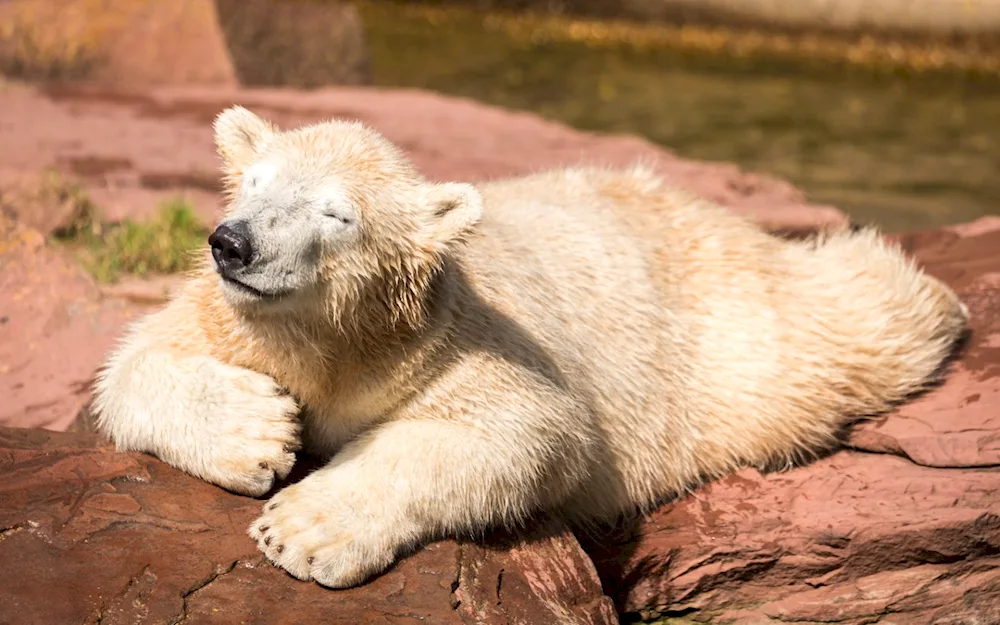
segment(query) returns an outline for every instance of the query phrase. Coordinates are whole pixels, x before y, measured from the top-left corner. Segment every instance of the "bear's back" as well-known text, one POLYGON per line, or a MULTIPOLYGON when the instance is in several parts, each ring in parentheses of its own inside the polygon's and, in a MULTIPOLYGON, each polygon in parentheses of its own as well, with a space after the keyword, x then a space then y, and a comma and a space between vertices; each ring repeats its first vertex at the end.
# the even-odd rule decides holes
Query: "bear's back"
POLYGON ((781 243, 730 211, 665 185, 647 171, 580 169, 556 171, 479 186, 485 200, 483 221, 461 256, 463 273, 478 301, 504 323, 471 323, 465 331, 490 335, 500 351, 513 340, 527 341, 558 368, 562 380, 589 406, 620 471, 649 476, 650 467, 661 467, 665 473, 646 483, 625 480, 638 489, 687 480, 698 466, 675 441, 696 438, 689 415, 710 412, 719 389, 730 388, 734 399, 753 396, 759 375, 778 363, 778 354, 761 353, 762 338, 777 331, 778 320, 766 313, 774 306, 767 298, 768 260, 781 243), (655 444, 637 450, 634 444, 637 436, 655 444), (677 456, 665 464, 664 455, 677 456))

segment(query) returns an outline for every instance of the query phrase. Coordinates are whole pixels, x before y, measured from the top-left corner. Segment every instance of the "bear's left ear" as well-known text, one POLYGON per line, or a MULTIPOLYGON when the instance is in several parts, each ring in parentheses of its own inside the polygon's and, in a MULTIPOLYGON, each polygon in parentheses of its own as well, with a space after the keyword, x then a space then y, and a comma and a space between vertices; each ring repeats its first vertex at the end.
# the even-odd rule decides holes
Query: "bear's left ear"
POLYGON ((479 192, 473 185, 464 183, 429 184, 427 190, 429 233, 434 248, 440 253, 463 240, 481 219, 483 208, 483 201, 479 192))
POLYGON ((263 142, 272 136, 275 131, 271 124, 241 106, 232 106, 218 115, 214 123, 215 141, 226 175, 233 178, 240 176, 245 168, 250 165, 263 142))

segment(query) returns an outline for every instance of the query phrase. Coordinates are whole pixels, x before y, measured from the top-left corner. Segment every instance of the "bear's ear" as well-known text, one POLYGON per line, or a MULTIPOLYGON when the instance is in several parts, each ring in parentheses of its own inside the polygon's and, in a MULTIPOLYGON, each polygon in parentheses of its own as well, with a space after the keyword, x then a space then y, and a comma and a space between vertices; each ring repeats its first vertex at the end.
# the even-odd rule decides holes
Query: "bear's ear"
POLYGON ((472 184, 458 183, 429 184, 427 190, 429 235, 433 246, 437 252, 442 252, 463 240, 481 219, 483 207, 483 200, 478 190, 472 184))
POLYGON ((228 177, 238 177, 252 161, 262 143, 273 135, 275 131, 272 125, 241 106, 233 106, 220 113, 215 120, 214 127, 216 147, 223 162, 224 169, 228 177))

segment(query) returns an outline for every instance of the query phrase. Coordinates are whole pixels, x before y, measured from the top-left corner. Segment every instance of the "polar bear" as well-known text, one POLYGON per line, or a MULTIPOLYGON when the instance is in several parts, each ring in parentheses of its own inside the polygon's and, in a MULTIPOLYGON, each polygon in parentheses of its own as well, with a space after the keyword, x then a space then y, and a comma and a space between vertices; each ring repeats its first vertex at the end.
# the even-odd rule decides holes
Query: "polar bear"
POLYGON ((741 466, 782 467, 831 449, 850 420, 882 412, 939 377, 949 354, 967 326, 967 310, 950 289, 922 272, 872 230, 834 230, 806 240, 781 240, 726 209, 669 186, 647 169, 572 168, 481 184, 427 182, 394 144, 357 122, 330 121, 284 131, 239 106, 220 113, 214 129, 229 198, 228 213, 209 240, 212 255, 165 308, 137 322, 103 365, 94 389, 99 428, 122 449, 150 452, 175 467, 238 493, 261 496, 289 474, 300 446, 329 458, 328 464, 273 495, 249 531, 267 557, 295 577, 336 588, 359 584, 388 567, 403 551, 440 536, 475 534, 494 526, 514 526, 541 512, 586 525, 647 509, 741 466))

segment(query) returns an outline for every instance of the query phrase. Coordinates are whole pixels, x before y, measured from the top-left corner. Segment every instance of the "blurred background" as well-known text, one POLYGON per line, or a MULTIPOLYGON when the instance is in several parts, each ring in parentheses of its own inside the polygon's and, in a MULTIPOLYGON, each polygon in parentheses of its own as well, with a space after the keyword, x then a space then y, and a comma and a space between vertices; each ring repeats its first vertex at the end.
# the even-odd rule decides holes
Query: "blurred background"
POLYGON ((1000 0, 472 0, 432 1, 216 0, 149 2, 138 0, 0 0, 0 73, 12 81, 237 82, 247 85, 284 85, 309 88, 345 83, 427 89, 527 111, 582 129, 639 135, 689 158, 733 162, 745 169, 787 179, 804 191, 812 202, 834 204, 861 222, 876 222, 893 231, 924 229, 1000 213, 1000 0))

